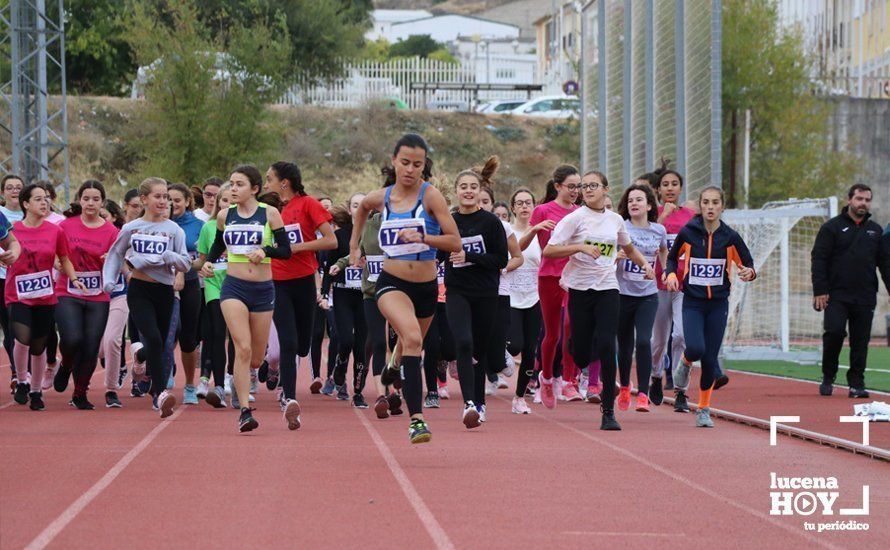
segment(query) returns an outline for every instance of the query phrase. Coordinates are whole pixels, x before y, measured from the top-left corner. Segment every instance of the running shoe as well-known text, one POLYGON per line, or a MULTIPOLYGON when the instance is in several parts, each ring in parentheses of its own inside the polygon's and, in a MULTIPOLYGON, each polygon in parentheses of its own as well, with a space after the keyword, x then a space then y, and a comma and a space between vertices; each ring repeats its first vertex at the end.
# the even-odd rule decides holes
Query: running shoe
POLYGON ((686 393, 682 390, 678 390, 675 397, 674 408, 674 412, 685 413, 690 411, 688 404, 686 393))
POLYGON ((14 371, 13 371, 11 380, 10 381, 10 392, 13 396, 15 394, 15 390, 17 386, 17 381, 16 376, 14 371))
POLYGON ((68 386, 71 375, 71 369, 63 363, 60 363, 53 379, 53 386, 55 390, 60 393, 65 392, 68 386))
POLYGON ((446 400, 450 399, 450 396, 447 384, 443 384, 440 382, 438 386, 438 395, 441 400, 446 400))
POLYGON ((113 391, 106 391, 105 396, 106 408, 122 408, 122 404, 118 398, 117 393, 113 391))
POLYGON ((481 404, 483 405, 476 405, 476 409, 479 414, 479 422, 483 424, 486 420, 486 408, 485 404, 481 404))
POLYGON ((465 403, 465 407, 462 414, 462 421, 468 430, 469 429, 475 428, 480 426, 480 416, 476 407, 471 400, 465 403))
POLYGON ((321 391, 322 394, 328 396, 332 396, 336 388, 332 378, 327 378, 321 391))
POLYGON ((150 378, 142 374, 141 378, 137 384, 140 391, 144 394, 149 393, 152 384, 150 378))
POLYGON ((650 382, 650 386, 649 395, 652 405, 659 406, 663 403, 663 396, 662 377, 652 377, 650 382))
POLYGON ((144 344, 140 342, 136 342, 131 344, 131 354, 133 358, 133 375, 141 375, 145 374, 146 370, 146 363, 143 361, 139 361, 138 356, 138 352, 144 348, 144 344))
POLYGON ((819 387, 819 391, 820 395, 825 396, 831 396, 833 392, 833 382, 824 378, 819 387))
POLYGON ((528 405, 524 398, 520 397, 514 396, 512 402, 512 413, 517 414, 530 414, 531 410, 528 405))
POLYGON ((119 371, 117 387, 119 389, 123 388, 125 382, 127 378, 129 373, 129 369, 126 363, 121 366, 119 371))
POLYGON ((361 393, 355 393, 352 398, 352 407, 359 409, 365 409, 370 408, 368 404, 361 393))
POLYGON ((301 420, 300 418, 301 408, 298 402, 294 399, 287 399, 283 413, 283 417, 287 424, 289 430, 298 430, 301 426, 301 420))
POLYGON ((544 406, 549 409, 555 409, 556 405, 556 398, 554 384, 554 379, 548 379, 543 378, 543 372, 540 375, 540 385, 541 401, 544 406))
POLYGON ((259 384, 257 374, 257 369, 250 369, 250 386, 249 393, 254 394, 258 391, 258 386, 259 384))
POLYGON ((206 403, 210 405, 215 408, 226 408, 225 396, 225 392, 223 388, 219 386, 215 386, 211 391, 209 391, 205 399, 206 403))
POLYGON ((390 363, 386 366, 381 374, 381 383, 385 386, 389 386, 391 385, 397 389, 401 389, 401 372, 400 367, 390 363))
POLYGON ((402 401, 401 396, 396 392, 391 392, 387 398, 389 406, 389 414, 392 416, 397 416, 403 414, 401 407, 402 401))
POLYGON ((497 389, 505 389, 509 388, 509 384, 506 377, 503 373, 499 373, 497 376, 497 389))
POLYGON ((710 416, 710 408, 706 407, 700 408, 696 411, 696 427, 714 428, 714 424, 710 416))
POLYGON ((69 405, 78 409, 79 410, 94 410, 94 406, 88 399, 86 395, 82 395, 78 396, 73 396, 69 403, 69 405))
POLYGON ((270 368, 268 373, 268 377, 266 381, 266 386, 269 391, 274 391, 278 387, 279 383, 279 377, 280 371, 276 368, 277 369, 270 368))
POLYGON ((131 387, 131 391, 130 394, 131 398, 140 398, 144 396, 144 392, 140 389, 140 385, 134 382, 131 387))
POLYGON ((426 408, 439 408, 440 406, 439 396, 438 393, 432 392, 428 392, 426 395, 423 407, 426 408))
POLYGON ((638 412, 650 412, 649 400, 648 396, 644 393, 638 392, 636 399, 635 410, 638 412))
POLYGON ((713 389, 717 390, 723 387, 729 383, 729 377, 724 374, 720 375, 715 381, 713 389))
POLYGON ((346 384, 342 384, 344 385, 336 386, 336 391, 337 395, 336 396, 337 400, 347 401, 350 398, 346 384))
POLYGON ((515 360, 512 355, 510 355, 509 351, 505 350, 505 367, 502 372, 504 376, 508 378, 513 376, 515 372, 515 360))
POLYGON ((45 406, 44 402, 42 398, 42 390, 37 392, 30 392, 29 394, 30 402, 29 406, 31 410, 37 411, 44 410, 45 406))
POLYGON ((241 409, 240 402, 239 398, 238 397, 237 392, 234 387, 231 392, 230 399, 231 407, 234 409, 241 409))
POLYGON ((589 403, 597 404, 601 403, 601 398, 602 386, 601 382, 591 386, 589 384, 585 397, 586 401, 589 403))
POLYGON ((51 365, 47 365, 42 383, 42 390, 44 391, 48 390, 54 386, 54 380, 55 372, 58 367, 57 363, 51 365))
POLYGON ((431 439, 431 432, 426 422, 422 419, 412 419, 409 428, 409 439, 412 444, 416 444, 429 442, 431 439))
POLYGON ((157 396, 153 396, 151 397, 152 401, 152 410, 154 411, 158 411, 158 398, 157 396))
POLYGON ((615 418, 614 411, 605 409, 602 412, 602 417, 600 429, 606 431, 620 431, 621 429, 620 425, 615 418))
POLYGON ((574 383, 568 383, 563 386, 562 391, 562 395, 565 401, 569 402, 576 401, 581 401, 582 397, 579 392, 574 383))
POLYGON ((496 394, 499 386, 497 380, 493 381, 486 379, 485 384, 485 396, 492 396, 496 394))
POLYGON ((684 389, 688 387, 691 370, 691 367, 686 363, 684 358, 681 358, 673 372, 673 376, 674 386, 677 388, 684 389))
POLYGON ((542 392, 539 387, 536 391, 532 391, 531 396, 532 394, 533 400, 533 404, 542 404, 542 396, 543 392, 542 392))
POLYGON ((589 380, 588 375, 582 372, 582 374, 580 377, 578 387, 578 391, 580 395, 585 396, 589 385, 589 380))
POLYGON ((268 378, 269 369, 269 365, 268 361, 264 360, 260 367, 258 368, 257 373, 257 378, 260 383, 265 383, 268 378))
POLYGON ((619 390, 617 401, 617 405, 619 410, 624 411, 628 410, 630 406, 631 400, 631 386, 622 386, 619 390))
POLYGON ((170 392, 165 390, 161 392, 158 398, 158 407, 161 419, 168 417, 173 414, 173 411, 176 404, 176 397, 170 392))
POLYGON ((183 405, 196 405, 199 403, 197 393, 197 388, 193 385, 185 385, 183 392, 183 405))
POLYGON ((447 366, 448 374, 451 378, 455 380, 459 380, 459 377, 457 363, 456 359, 451 361, 448 361, 447 366))
POLYGON ((205 399, 209 391, 210 391, 209 378, 202 376, 196 390, 196 396, 200 399, 205 399))
POLYGON ((224 380, 224 390, 226 395, 231 395, 233 386, 233 374, 226 373, 224 380))
POLYGON ((376 414, 378 419, 384 419, 389 417, 389 404, 386 396, 380 395, 377 399, 375 403, 374 410, 376 414))
POLYGON ((239 420, 239 431, 243 433, 251 431, 257 428, 258 424, 257 420, 253 417, 251 413, 252 409, 246 407, 241 409, 241 412, 239 420))
POLYGON ((870 396, 869 392, 863 387, 861 388, 850 387, 848 395, 849 398, 869 398, 870 396))
POLYGON ((310 386, 310 394, 319 394, 321 389, 323 385, 323 380, 319 377, 315 377, 310 386))
POLYGON ((18 382, 15 387, 14 397, 14 401, 19 404, 24 405, 28 403, 29 396, 30 390, 30 383, 24 382, 18 382))

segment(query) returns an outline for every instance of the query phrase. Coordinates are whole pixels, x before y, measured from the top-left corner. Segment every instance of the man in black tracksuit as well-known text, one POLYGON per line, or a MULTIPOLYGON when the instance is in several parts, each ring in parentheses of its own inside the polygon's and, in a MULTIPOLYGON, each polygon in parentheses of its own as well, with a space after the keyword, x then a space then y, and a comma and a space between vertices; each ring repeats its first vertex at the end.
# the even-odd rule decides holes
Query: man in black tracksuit
POLYGON ((848 204, 840 214, 821 226, 811 253, 814 308, 818 311, 824 311, 823 354, 822 359, 823 381, 820 387, 820 395, 831 395, 838 368, 839 354, 843 346, 847 325, 849 322, 850 366, 847 375, 850 397, 865 398, 869 396, 865 389, 864 374, 878 287, 876 268, 880 270, 885 286, 890 290, 890 235, 884 236, 882 227, 870 219, 871 189, 863 184, 854 184, 848 192, 848 204))

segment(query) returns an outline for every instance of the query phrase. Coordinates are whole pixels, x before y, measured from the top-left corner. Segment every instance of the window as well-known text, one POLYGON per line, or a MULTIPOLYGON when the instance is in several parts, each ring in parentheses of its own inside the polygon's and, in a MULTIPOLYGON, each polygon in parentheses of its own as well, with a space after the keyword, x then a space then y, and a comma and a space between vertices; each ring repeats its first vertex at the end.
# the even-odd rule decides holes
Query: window
POLYGON ((553 100, 545 100, 534 104, 525 111, 530 112, 544 112, 548 111, 553 110, 553 100))
POLYGON ((515 79, 515 69, 509 68, 501 68, 496 70, 496 79, 515 79))

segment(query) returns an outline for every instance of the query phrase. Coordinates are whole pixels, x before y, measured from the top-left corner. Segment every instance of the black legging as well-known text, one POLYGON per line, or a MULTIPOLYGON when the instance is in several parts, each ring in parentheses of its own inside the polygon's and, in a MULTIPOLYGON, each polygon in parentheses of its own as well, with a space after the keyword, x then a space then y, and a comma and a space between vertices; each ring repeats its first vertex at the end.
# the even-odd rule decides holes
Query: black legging
POLYGON ((618 325, 618 361, 620 386, 630 386, 630 371, 635 350, 636 356, 637 383, 639 392, 648 395, 652 364, 651 341, 653 326, 658 306, 658 293, 642 297, 621 295, 618 325))
POLYGON ((1 291, 5 288, 6 279, 0 279, 0 303, 2 303, 2 308, 0 308, 0 325, 3 331, 3 347, 6 351, 11 364, 12 377, 15 378, 15 366, 13 354, 14 342, 14 336, 10 330, 9 313, 5 299, 5 292, 1 291))
POLYGON ((206 304, 205 335, 206 341, 204 353, 209 361, 215 387, 224 387, 227 362, 227 355, 226 342, 227 328, 221 308, 220 299, 215 299, 206 304))
POLYGON ((90 380, 95 370, 101 344, 109 313, 109 302, 96 302, 73 297, 63 296, 58 299, 55 315, 60 337, 59 342, 64 364, 72 370, 74 382, 74 396, 85 396, 89 388, 90 380))
POLYGON ((506 359, 505 355, 507 335, 509 330, 511 320, 510 305, 510 297, 499 295, 496 308, 496 315, 491 334, 488 343, 486 367, 487 369, 487 376, 490 381, 497 381, 497 374, 506 369, 506 359))
POLYGON ((46 352, 47 356, 47 364, 56 364, 59 346, 59 335, 56 329, 58 324, 54 321, 53 326, 51 327, 47 342, 46 352))
POLYGON ((508 351, 513 356, 521 354, 521 363, 518 375, 515 396, 524 397, 529 381, 534 376, 535 364, 535 350, 538 343, 538 338, 541 332, 542 318, 540 303, 536 302, 534 306, 524 309, 511 308, 511 320, 508 341, 508 351))
POLYGON ((615 346, 618 322, 619 292, 614 289, 599 291, 590 289, 584 291, 569 289, 568 312, 570 316, 573 346, 571 352, 577 365, 588 365, 597 355, 601 361, 601 380, 603 384, 602 401, 602 410, 612 411, 614 406, 616 369, 615 346))
POLYGON ((278 336, 280 351, 280 382, 285 399, 295 399, 297 371, 297 356, 303 357, 309 356, 313 333, 313 320, 316 307, 316 293, 315 278, 314 274, 299 278, 274 282, 275 288, 275 301, 273 318, 278 336))
POLYGON ((365 298, 363 301, 368 337, 371 349, 371 362, 372 372, 374 376, 380 376, 386 364, 387 340, 386 321, 379 309, 376 302, 373 298, 365 298))
POLYGON ((353 372, 353 385, 355 393, 361 393, 364 389, 367 372, 365 356, 365 345, 367 329, 363 306, 363 295, 360 289, 347 289, 334 287, 333 291, 334 301, 334 315, 336 323, 339 345, 333 378, 336 385, 344 385, 350 354, 354 355, 353 372))
POLYGON ((166 387, 167 379, 164 375, 164 365, 163 360, 164 346, 172 316, 174 303, 174 294, 173 287, 169 285, 132 278, 128 289, 127 300, 130 311, 134 313, 132 317, 139 334, 139 340, 144 346, 143 351, 147 366, 147 371, 152 380, 150 392, 154 396, 158 396, 166 387))
MULTIPOLYGON (((54 321, 54 313, 56 306, 52 305, 39 305, 31 306, 20 303, 11 303, 7 312, 14 340, 10 338, 12 342, 17 341, 21 344, 29 347, 29 356, 40 356, 45 352, 49 334, 52 329, 54 321)), ((33 388, 33 391, 41 391, 40 388, 33 388)), ((10 358, 14 357, 10 352, 10 358)))
POLYGON ((496 319, 497 307, 497 296, 484 297, 468 297, 450 290, 447 297, 447 316, 454 337, 460 385, 464 402, 473 401, 475 405, 485 405, 486 354, 489 340, 496 319), (473 363, 474 354, 477 360, 475 369, 473 363))
POLYGON ((424 351, 423 366, 428 393, 438 393, 438 382, 446 382, 445 369, 439 369, 440 361, 450 361, 455 359, 454 340, 448 321, 445 302, 438 302, 436 312, 425 338, 423 347, 424 351))
POLYGON ((203 299, 203 292, 197 279, 186 279, 184 287, 179 293, 180 304, 179 317, 179 325, 177 335, 177 339, 182 353, 190 353, 195 351, 198 347, 201 310, 201 303, 203 299))

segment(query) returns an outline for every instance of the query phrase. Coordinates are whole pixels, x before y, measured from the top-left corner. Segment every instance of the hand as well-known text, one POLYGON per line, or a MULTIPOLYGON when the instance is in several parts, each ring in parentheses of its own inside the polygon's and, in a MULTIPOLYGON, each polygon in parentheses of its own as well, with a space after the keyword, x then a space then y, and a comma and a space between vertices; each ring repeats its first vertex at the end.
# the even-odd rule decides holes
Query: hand
POLYGON ((413 228, 406 228, 399 231, 398 238, 404 242, 409 243, 419 243, 423 241, 424 234, 420 232, 413 228))
POLYGON ((552 220, 545 220, 536 225, 531 228, 535 233, 539 232, 543 230, 547 231, 551 231, 556 227, 556 222, 552 220))
POLYGON ((184 276, 181 272, 175 275, 173 287, 174 291, 181 291, 184 287, 185 283, 184 276))
POLYGON ((457 264, 466 262, 466 251, 462 250, 458 252, 451 252, 449 259, 453 264, 457 264))
POLYGON ((645 274, 644 278, 648 280, 654 280, 655 278, 655 272, 651 265, 647 264, 643 269, 645 274))
MULTIPOLYGON (((358 266, 361 259, 362 258, 360 248, 356 245, 352 245, 351 243, 350 247, 349 260, 349 265, 354 266, 358 266)), ((320 301, 320 294, 319 299, 320 301)))
POLYGON ((619 249, 618 253, 617 254, 617 260, 622 260, 627 259, 627 256, 623 249, 619 249))
POLYGON ((86 292, 87 290, 86 286, 78 279, 74 279, 71 284, 76 288, 82 292, 86 292))
POLYGON ((266 255, 263 249, 260 248, 246 255, 250 263, 257 265, 261 264, 266 257, 266 255))
POLYGON ((671 292, 679 292, 679 282, 676 275, 672 274, 667 277, 665 282, 667 290, 671 292))
POLYGON ((600 258, 601 254, 599 247, 589 244, 582 244, 581 247, 581 253, 588 255, 594 259, 600 258))
POLYGON ((340 268, 336 265, 332 265, 329 270, 329 274, 332 276, 336 276, 341 272, 340 268))
POLYGON ((0 255, 0 264, 5 266, 9 266, 13 264, 17 260, 17 256, 13 253, 15 252, 8 250, 4 250, 0 255))
POLYGON ((667 202, 663 205, 662 216, 668 216, 679 209, 679 207, 676 203, 667 202))
POLYGON ((755 275, 755 271, 752 268, 744 267, 739 270, 739 279, 745 282, 748 282, 754 279, 755 275))
POLYGON ((323 310, 327 311, 330 307, 329 302, 327 298, 321 298, 319 305, 323 310))
POLYGON ((214 277, 214 269, 212 263, 206 261, 201 268, 198 275, 206 279, 214 277))
POLYGON ((813 306, 816 311, 824 311, 828 305, 829 299, 829 295, 818 295, 813 298, 813 306))

